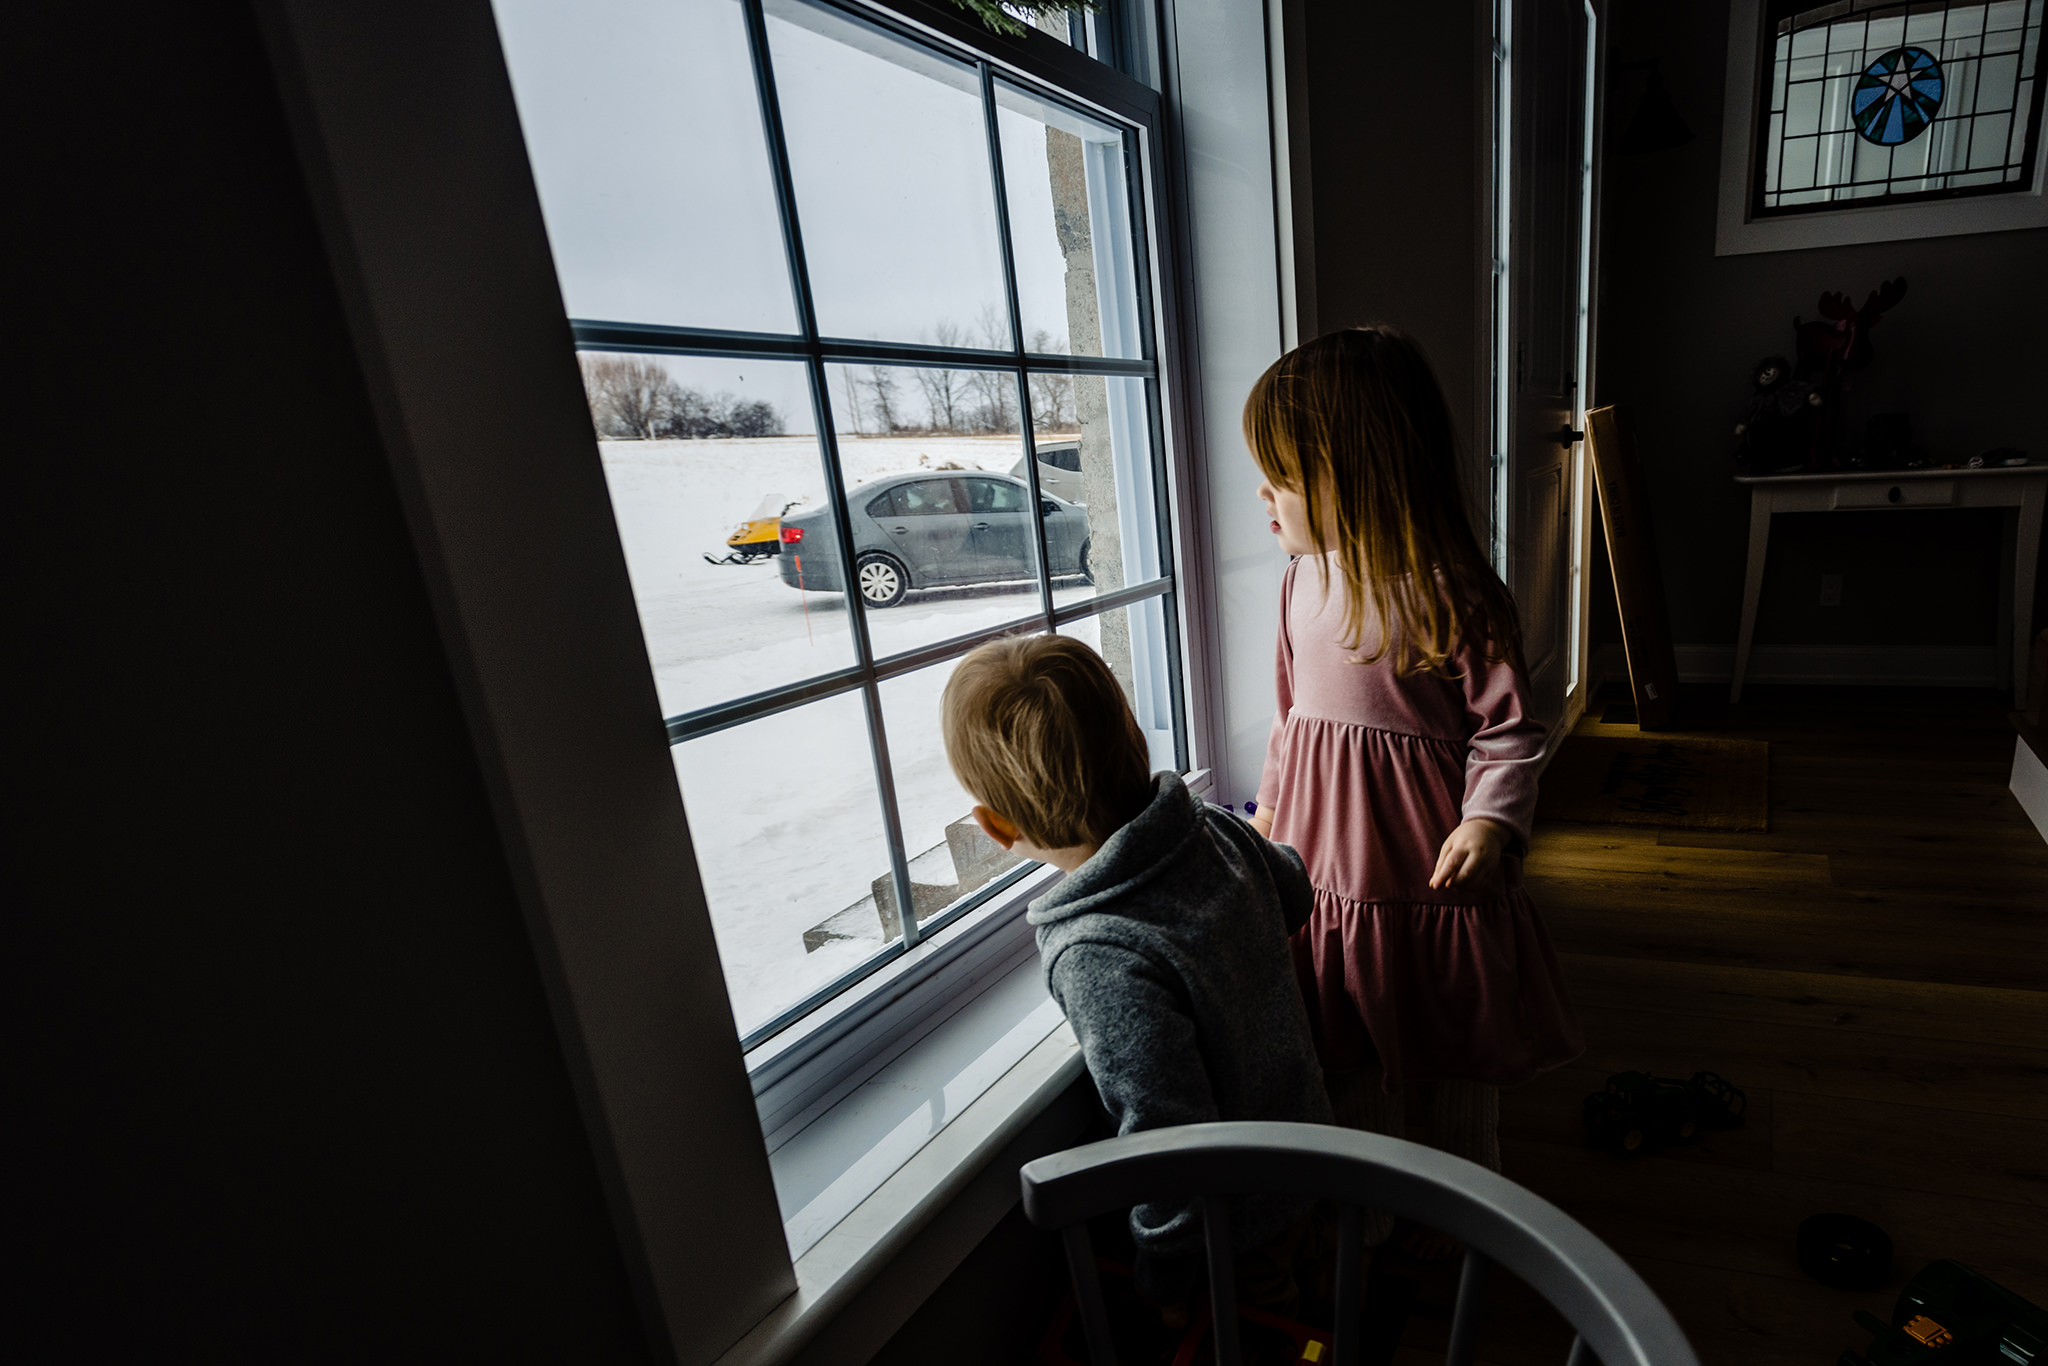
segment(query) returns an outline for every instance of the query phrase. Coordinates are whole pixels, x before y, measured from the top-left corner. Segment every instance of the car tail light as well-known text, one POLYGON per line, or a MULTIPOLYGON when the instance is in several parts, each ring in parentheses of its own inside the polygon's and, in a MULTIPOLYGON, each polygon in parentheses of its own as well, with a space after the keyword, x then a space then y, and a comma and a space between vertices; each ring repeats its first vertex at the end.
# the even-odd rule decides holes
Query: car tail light
POLYGON ((780 530, 780 538, 783 543, 792 545, 800 543, 805 535, 802 527, 786 526, 780 530))

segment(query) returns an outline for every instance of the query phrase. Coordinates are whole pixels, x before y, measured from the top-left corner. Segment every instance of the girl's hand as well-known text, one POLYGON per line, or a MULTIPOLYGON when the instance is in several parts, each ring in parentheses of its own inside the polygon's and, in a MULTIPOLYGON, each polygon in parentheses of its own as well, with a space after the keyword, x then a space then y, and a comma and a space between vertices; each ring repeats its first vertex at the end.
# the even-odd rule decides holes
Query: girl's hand
POLYGON ((1474 818, 1462 822, 1442 844, 1438 863, 1428 886, 1434 889, 1468 885, 1493 879, 1498 873, 1499 860, 1512 835, 1507 827, 1488 819, 1474 818))
POLYGON ((1247 818, 1249 823, 1262 837, 1270 839, 1273 825, 1273 816, 1269 810, 1262 810, 1247 818))

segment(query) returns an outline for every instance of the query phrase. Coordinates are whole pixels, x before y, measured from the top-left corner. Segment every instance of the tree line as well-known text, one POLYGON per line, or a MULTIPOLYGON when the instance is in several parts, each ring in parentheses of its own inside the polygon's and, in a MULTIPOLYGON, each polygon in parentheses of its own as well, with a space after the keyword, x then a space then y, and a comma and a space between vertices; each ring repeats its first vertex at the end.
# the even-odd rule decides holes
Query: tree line
MULTIPOLYGON (((857 435, 965 435, 1010 434, 1019 431, 1018 396, 1013 372, 871 365, 839 367, 840 401, 848 426, 857 435)), ((1027 376, 1035 430, 1066 430, 1078 425, 1072 374, 1035 370, 1027 376)), ((972 332, 952 322, 941 323, 920 340, 932 345, 1007 350, 1011 345, 1005 324, 988 308, 972 332)), ((1028 340, 1028 351, 1055 354, 1065 351, 1066 342, 1039 328, 1028 340)))
POLYGON ((607 439, 664 439, 773 436, 785 432, 782 414, 769 402, 741 400, 725 392, 709 394, 682 385, 659 360, 645 356, 585 353, 579 357, 593 425, 599 437, 607 439))
MULTIPOLYGON (((1020 422, 1016 381, 1013 371, 838 365, 840 419, 855 435, 997 435, 1018 433, 1020 422)), ((593 425, 601 439, 638 440, 775 436, 786 432, 783 414, 767 401, 738 399, 726 392, 711 394, 685 386, 654 356, 586 352, 579 357, 593 425)), ((1078 426, 1074 375, 1053 371, 1032 371, 1026 376, 1035 431, 1066 431, 1078 426)), ((972 332, 952 322, 940 324, 922 340, 935 345, 1007 350, 1007 327, 988 309, 972 332)), ((1040 328, 1030 337, 1027 349, 1040 354, 1062 354, 1067 342, 1040 328)))

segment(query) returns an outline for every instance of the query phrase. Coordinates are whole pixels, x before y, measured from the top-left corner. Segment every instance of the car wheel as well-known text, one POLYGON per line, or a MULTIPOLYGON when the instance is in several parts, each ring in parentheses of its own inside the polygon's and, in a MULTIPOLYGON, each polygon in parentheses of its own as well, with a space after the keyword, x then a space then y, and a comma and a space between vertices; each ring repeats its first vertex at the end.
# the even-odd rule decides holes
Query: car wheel
POLYGON ((859 557, 856 563, 855 580, 862 598, 869 607, 886 608, 900 604, 909 588, 907 575, 898 561, 886 554, 871 552, 859 557))
POLYGON ((1619 1135, 1618 1144, 1620 1151, 1625 1154, 1637 1153, 1644 1145, 1645 1135, 1640 1127, 1630 1126, 1619 1135))
POLYGON ((1090 550, 1092 545, 1088 542, 1084 542, 1080 549, 1078 560, 1079 575, 1086 584, 1093 585, 1095 581, 1090 563, 1090 550))

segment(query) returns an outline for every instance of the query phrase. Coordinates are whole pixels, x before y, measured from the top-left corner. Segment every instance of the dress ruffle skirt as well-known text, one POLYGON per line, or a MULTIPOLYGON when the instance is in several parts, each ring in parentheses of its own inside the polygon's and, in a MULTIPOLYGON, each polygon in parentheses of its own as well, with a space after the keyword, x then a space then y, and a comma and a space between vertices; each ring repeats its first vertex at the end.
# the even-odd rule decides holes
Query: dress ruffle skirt
POLYGON ((1321 1061, 1332 1071, 1381 1070, 1389 1092, 1406 1080, 1460 1079, 1512 1086, 1574 1059, 1585 1047, 1547 931, 1520 882, 1520 856, 1504 856, 1500 879, 1488 888, 1428 889, 1441 843, 1461 821, 1464 753, 1449 741, 1294 713, 1288 718, 1273 837, 1302 851, 1316 893, 1311 918, 1293 938, 1294 959, 1321 1061))

